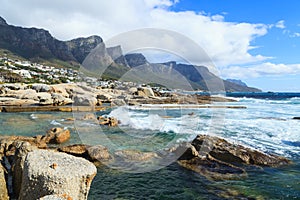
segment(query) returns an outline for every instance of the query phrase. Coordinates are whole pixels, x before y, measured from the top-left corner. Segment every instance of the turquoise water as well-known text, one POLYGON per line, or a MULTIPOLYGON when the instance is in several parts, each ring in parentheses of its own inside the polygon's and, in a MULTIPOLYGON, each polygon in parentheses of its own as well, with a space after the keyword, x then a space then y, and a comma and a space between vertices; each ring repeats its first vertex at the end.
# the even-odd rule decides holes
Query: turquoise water
MULTIPOLYGON (((244 98, 239 98, 237 102, 225 104, 246 106, 248 109, 168 109, 170 110, 156 108, 150 109, 143 109, 139 107, 119 108, 99 113, 97 115, 104 114, 118 118, 121 122, 120 128, 101 128, 93 121, 76 120, 75 123, 64 119, 74 117, 78 119, 86 113, 4 113, 0 113, 0 134, 13 135, 28 135, 32 136, 45 133, 47 129, 58 126, 67 127, 71 130, 72 138, 69 144, 81 142, 92 144, 102 144, 108 147, 112 153, 124 149, 138 149, 142 151, 149 151, 158 153, 183 141, 191 140, 198 134, 211 134, 226 138, 232 142, 242 144, 268 153, 272 153, 287 157, 292 160, 294 164, 279 168, 260 168, 252 167, 248 169, 248 177, 240 180, 220 181, 210 181, 200 175, 181 167, 175 162, 157 166, 161 162, 148 164, 142 173, 135 173, 141 169, 143 165, 136 171, 120 165, 116 166, 103 166, 98 168, 98 173, 92 184, 90 192, 89 199, 235 199, 251 198, 262 199, 300 199, 300 131, 300 121, 291 119, 300 115, 300 98, 294 98, 275 100, 271 100, 244 98)), ((216 105, 224 105, 222 102, 216 105)))

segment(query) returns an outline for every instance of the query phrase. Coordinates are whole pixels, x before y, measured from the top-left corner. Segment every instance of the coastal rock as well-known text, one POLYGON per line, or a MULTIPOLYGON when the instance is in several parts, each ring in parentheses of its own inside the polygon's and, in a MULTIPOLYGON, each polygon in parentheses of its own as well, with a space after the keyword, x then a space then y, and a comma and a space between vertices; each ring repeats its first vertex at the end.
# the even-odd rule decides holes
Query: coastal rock
POLYGON ((31 137, 21 136, 1 136, 0 139, 0 148, 8 157, 8 154, 13 155, 15 154, 15 150, 18 148, 16 146, 18 142, 27 142, 34 146, 35 146, 39 148, 46 148, 47 146, 47 145, 43 139, 42 141, 42 136, 31 137))
POLYGON ((79 106, 94 106, 96 105, 98 101, 97 100, 94 96, 88 95, 81 95, 77 94, 73 97, 74 105, 79 106))
POLYGON ((135 87, 130 88, 128 90, 129 94, 133 94, 131 95, 136 94, 137 94, 138 89, 135 87))
POLYGON ((19 95, 19 99, 31 99, 37 101, 39 100, 38 96, 36 91, 32 89, 29 89, 25 90, 20 90, 19 95))
POLYGON ((293 117, 294 120, 300 120, 300 117, 293 117))
POLYGON ((105 117, 100 116, 99 118, 98 116, 99 124, 102 125, 114 127, 118 126, 119 123, 117 119, 112 117, 105 118, 105 117))
POLYGON ((78 158, 64 153, 47 151, 48 150, 35 150, 35 151, 28 153, 24 165, 24 169, 22 179, 22 186, 19 198, 19 200, 38 199, 47 195, 51 195, 55 194, 60 195, 68 195, 70 198, 78 200, 85 200, 87 198, 91 183, 97 171, 95 166, 88 161, 82 158, 78 158))
POLYGON ((38 94, 39 104, 42 105, 51 105, 53 104, 53 100, 51 94, 46 92, 41 92, 39 93, 38 94))
POLYGON ((96 98, 100 100, 104 103, 110 103, 110 102, 112 98, 113 97, 109 94, 98 94, 96 98))
POLYGON ((194 171, 210 179, 218 179, 222 180, 239 178, 248 176, 244 168, 248 165, 257 166, 262 166, 275 167, 290 164, 291 161, 283 157, 275 155, 270 155, 239 145, 230 143, 224 139, 216 137, 204 135, 199 135, 192 141, 191 146, 187 146, 187 150, 183 154, 178 160, 178 163, 182 166, 186 168, 194 171))
POLYGON ((153 88, 147 87, 142 87, 137 89, 140 90, 140 88, 142 92, 145 93, 146 96, 149 97, 154 97, 155 95, 152 89, 153 88))
POLYGON ((88 113, 84 115, 82 119, 85 120, 97 120, 96 116, 94 116, 96 115, 92 113, 88 113))
POLYGON ((51 95, 53 100, 53 105, 58 105, 58 106, 71 104, 74 102, 70 99, 65 97, 61 94, 56 93, 52 93, 51 95))
POLYGON ((36 104, 40 101, 37 101, 29 99, 20 99, 8 97, 0 97, 0 105, 5 106, 23 106, 36 104))
POLYGON ((243 168, 236 166, 230 164, 225 162, 221 162, 212 158, 208 156, 209 157, 205 158, 196 157, 190 160, 180 160, 179 159, 178 164, 183 167, 196 172, 205 177, 209 180, 231 180, 245 178, 247 177, 247 173, 243 168))
POLYGON ((46 143, 59 144, 63 143, 69 140, 70 138, 70 131, 68 129, 64 129, 57 127, 58 128, 53 128, 48 131, 44 139, 46 143))
POLYGON ((120 157, 127 160, 132 161, 148 161, 159 156, 155 153, 151 152, 140 152, 142 151, 127 149, 129 150, 124 150, 116 151, 115 154, 120 157))
POLYGON ((14 156, 12 167, 13 187, 15 197, 18 199, 22 184, 22 177, 24 166, 24 162, 28 152, 39 149, 37 147, 32 145, 28 142, 18 141, 17 140, 15 144, 16 150, 14 156))
POLYGON ((41 198, 38 199, 40 200, 72 200, 72 198, 70 196, 66 195, 48 195, 46 196, 45 196, 41 198))
POLYGON ((210 136, 203 135, 199 135, 193 140, 192 144, 196 149, 200 155, 205 156, 203 155, 208 154, 214 158, 221 161, 234 164, 256 165, 263 166, 267 166, 274 167, 282 165, 290 164, 289 160, 283 157, 275 155, 270 155, 263 153, 259 151, 248 148, 241 145, 233 144, 221 138, 210 136))
POLYGON ((100 162, 105 162, 111 159, 112 158, 110 154, 109 153, 107 148, 101 145, 92 146, 81 144, 76 144, 72 145, 59 148, 58 151, 62 152, 79 157, 82 157, 90 161, 95 162, 99 161, 100 162))
POLYGON ((27 89, 27 85, 22 83, 6 83, 2 85, 3 87, 11 90, 23 90, 27 89))
POLYGON ((74 84, 57 84, 49 86, 51 87, 50 91, 53 93, 56 93, 61 95, 66 98, 69 98, 71 93, 73 93, 70 91, 73 91, 73 88, 76 87, 74 84))
POLYGON ((107 148, 101 145, 97 145, 95 146, 91 146, 87 148, 87 151, 89 156, 89 160, 93 161, 97 161, 101 162, 106 161, 110 159, 111 159, 111 157, 109 153, 107 148))
POLYGON ((87 146, 83 144, 75 144, 73 145, 72 145, 61 147, 58 149, 58 151, 66 153, 72 155, 79 157, 87 158, 88 154, 87 153, 87 146))
POLYGON ((111 105, 112 107, 117 106, 122 106, 126 105, 126 102, 122 99, 114 99, 111 101, 111 105))
POLYGON ((7 185, 5 177, 6 173, 4 168, 0 162, 0 199, 3 200, 9 200, 7 185))
POLYGON ((49 92, 51 88, 50 87, 49 85, 43 84, 32 84, 31 88, 34 90, 36 90, 36 92, 49 92))

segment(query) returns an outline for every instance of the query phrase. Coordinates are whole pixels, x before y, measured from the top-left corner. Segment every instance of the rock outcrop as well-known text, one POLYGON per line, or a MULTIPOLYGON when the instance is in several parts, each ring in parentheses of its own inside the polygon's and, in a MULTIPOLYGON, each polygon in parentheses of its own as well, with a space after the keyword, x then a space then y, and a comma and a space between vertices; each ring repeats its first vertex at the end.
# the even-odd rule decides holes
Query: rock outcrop
POLYGON ((182 166, 189 169, 201 174, 210 179, 231 179, 244 177, 247 175, 246 171, 245 166, 249 166, 276 167, 283 165, 287 165, 291 163, 291 161, 283 157, 275 155, 269 155, 256 150, 251 149, 240 145, 230 143, 223 139, 217 137, 202 135, 198 135, 192 142, 183 155, 179 158, 178 163, 182 166))
POLYGON ((63 153, 47 151, 48 150, 36 150, 28 153, 24 163, 24 169, 22 179, 22 186, 19 198, 19 200, 38 199, 47 195, 51 195, 55 194, 60 195, 68 195, 71 199, 83 200, 87 199, 88 194, 91 183, 97 171, 95 166, 91 163, 83 158, 79 158, 63 153))
POLYGON ((143 54, 139 53, 133 53, 131 54, 127 54, 126 53, 125 58, 127 62, 130 67, 137 67, 148 63, 148 62, 143 54))

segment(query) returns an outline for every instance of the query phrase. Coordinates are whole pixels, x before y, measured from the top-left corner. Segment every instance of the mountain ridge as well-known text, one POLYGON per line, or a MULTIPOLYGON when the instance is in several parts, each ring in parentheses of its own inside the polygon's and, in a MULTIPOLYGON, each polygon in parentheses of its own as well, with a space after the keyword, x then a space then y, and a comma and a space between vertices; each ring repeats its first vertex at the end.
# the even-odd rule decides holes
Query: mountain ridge
POLYGON ((149 68, 145 72, 150 74, 170 71, 174 70, 186 78, 195 89, 205 90, 206 91, 216 89, 215 85, 220 84, 222 80, 226 91, 254 92, 258 92, 262 90, 241 85, 230 81, 223 80, 212 73, 204 66, 199 66, 189 65, 173 62, 162 63, 158 65, 148 62, 142 53, 129 54, 123 55, 121 46, 112 47, 106 48, 102 38, 99 36, 94 35, 86 38, 82 37, 73 39, 68 41, 61 41, 53 37, 48 30, 33 28, 26 28, 10 25, 0 16, 0 49, 6 49, 16 54, 29 60, 45 60, 50 62, 54 60, 60 63, 64 62, 69 64, 72 66, 78 66, 82 64, 89 67, 90 63, 85 61, 92 51, 98 48, 101 55, 97 55, 103 63, 104 69, 99 69, 101 66, 97 60, 91 66, 91 70, 99 70, 104 77, 109 78, 118 79, 131 70, 142 65, 149 68), (213 79, 216 83, 208 82, 213 79))

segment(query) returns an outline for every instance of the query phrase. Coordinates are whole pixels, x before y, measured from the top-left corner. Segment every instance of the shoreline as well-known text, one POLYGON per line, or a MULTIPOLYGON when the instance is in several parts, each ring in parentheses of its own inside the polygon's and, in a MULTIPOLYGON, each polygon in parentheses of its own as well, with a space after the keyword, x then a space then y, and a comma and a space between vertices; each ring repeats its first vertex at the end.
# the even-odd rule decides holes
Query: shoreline
POLYGON ((89 112, 93 111, 94 112, 98 111, 102 111, 106 110, 106 107, 102 106, 91 107, 89 106, 0 106, 0 112, 8 112, 12 113, 19 112, 48 112, 46 111, 53 112, 89 112))
MULTIPOLYGON (((108 108, 115 108, 120 106, 113 106, 115 107, 107 106, 97 106, 93 107, 89 106, 0 106, 0 112, 8 113, 27 112, 91 112, 104 111, 108 108)), ((140 109, 203 109, 207 108, 218 109, 247 109, 247 107, 245 106, 237 106, 215 105, 202 105, 184 104, 178 105, 180 104, 167 105, 169 104, 141 104, 143 105, 135 106, 131 106, 129 107, 140 109)))
POLYGON ((166 93, 162 90, 158 90, 149 86, 126 86, 118 88, 106 88, 89 86, 84 83, 56 84, 52 85, 42 84, 24 84, 17 83, 13 84, 0 84, 0 112, 25 112, 48 111, 68 112, 77 111, 101 111, 106 109, 105 103, 110 105, 106 107, 135 106, 142 108, 153 108, 153 107, 165 109, 184 108, 190 109, 203 108, 241 108, 247 108, 243 106, 211 105, 215 102, 235 102, 235 99, 218 96, 214 96, 193 94, 183 94, 172 91, 166 93))

